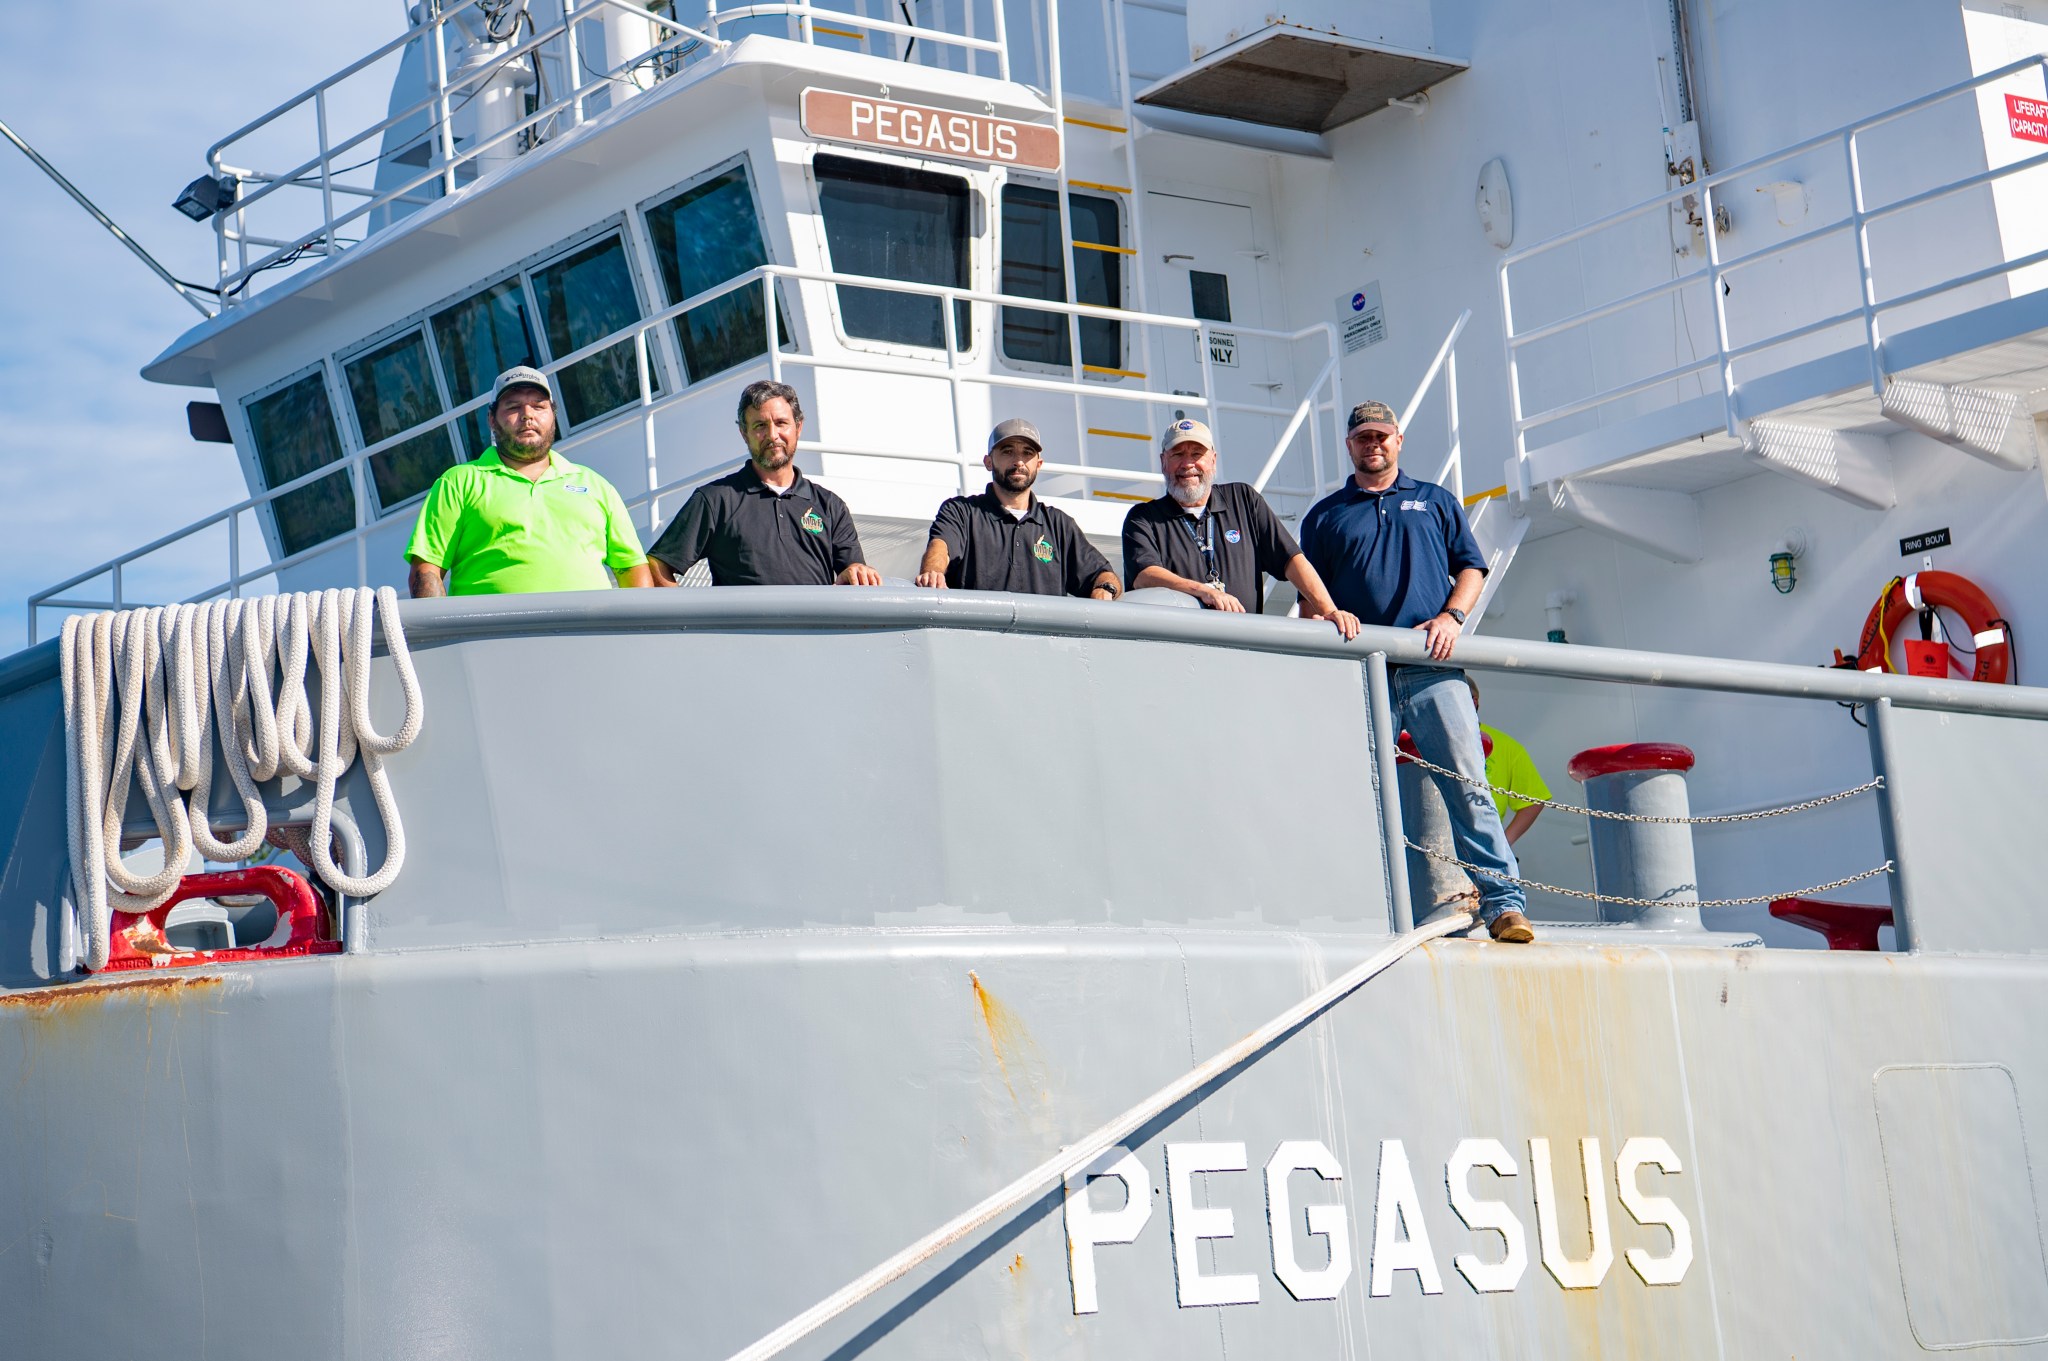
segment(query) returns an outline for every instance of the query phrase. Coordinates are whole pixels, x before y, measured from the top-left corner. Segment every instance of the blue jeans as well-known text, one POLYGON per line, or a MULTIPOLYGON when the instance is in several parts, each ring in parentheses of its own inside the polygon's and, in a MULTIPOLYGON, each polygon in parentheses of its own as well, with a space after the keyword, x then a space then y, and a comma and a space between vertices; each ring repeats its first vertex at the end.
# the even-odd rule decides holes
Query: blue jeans
MULTIPOLYGON (((1405 728, 1423 759, 1476 780, 1485 779, 1485 763, 1476 710, 1461 668, 1409 665, 1389 669, 1389 682, 1397 729, 1405 728)), ((1468 864, 1514 877, 1520 873, 1493 800, 1485 790, 1433 775, 1448 807, 1456 856, 1468 864)), ((1471 878, 1480 895, 1480 916, 1488 924, 1503 911, 1525 911, 1525 894, 1520 884, 1476 873, 1471 878)), ((1407 851, 1411 878, 1421 872, 1422 856, 1412 849, 1407 851)), ((1403 807, 1404 822, 1413 827, 1419 815, 1416 809, 1403 807)))

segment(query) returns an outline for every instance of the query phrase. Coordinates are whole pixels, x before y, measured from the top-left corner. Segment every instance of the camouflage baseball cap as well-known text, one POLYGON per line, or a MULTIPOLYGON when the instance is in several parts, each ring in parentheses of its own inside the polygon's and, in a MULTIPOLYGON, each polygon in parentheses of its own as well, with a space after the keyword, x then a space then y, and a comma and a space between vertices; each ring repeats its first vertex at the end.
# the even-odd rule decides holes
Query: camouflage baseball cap
POLYGON ((1189 419, 1179 419, 1167 426, 1161 436, 1160 449, 1161 454, 1184 442, 1193 442, 1212 452, 1216 447, 1212 433, 1208 425, 1200 421, 1189 419))
POLYGON ((1389 435, 1397 435, 1399 431, 1397 416, 1393 409, 1385 403, 1377 401, 1366 401, 1355 406, 1350 413, 1347 424, 1347 432, 1362 427, 1377 430, 1389 435))

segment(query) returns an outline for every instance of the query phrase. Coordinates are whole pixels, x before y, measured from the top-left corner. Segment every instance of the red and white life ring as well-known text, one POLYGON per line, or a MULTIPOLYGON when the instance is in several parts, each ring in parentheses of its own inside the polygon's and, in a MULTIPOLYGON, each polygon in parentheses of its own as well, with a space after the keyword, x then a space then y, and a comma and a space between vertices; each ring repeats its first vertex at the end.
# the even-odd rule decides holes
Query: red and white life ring
POLYGON ((1889 646, 1901 625, 1924 608, 1943 607, 1960 616, 1973 636, 1975 666, 1971 680, 1994 684, 2007 683, 2011 676, 2011 628, 1986 594, 1966 577, 1942 571, 1925 571, 1894 579, 1868 616, 1860 640, 1856 665, 1857 670, 1893 672, 1889 646))

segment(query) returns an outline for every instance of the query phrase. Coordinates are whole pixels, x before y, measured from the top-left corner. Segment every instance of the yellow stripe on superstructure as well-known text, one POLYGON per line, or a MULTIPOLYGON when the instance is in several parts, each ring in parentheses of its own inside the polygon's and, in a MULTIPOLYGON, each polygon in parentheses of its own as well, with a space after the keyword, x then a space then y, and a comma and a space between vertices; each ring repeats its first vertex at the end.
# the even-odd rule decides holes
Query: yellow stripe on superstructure
POLYGON ((1495 488, 1471 494, 1463 498, 1463 503, 1467 508, 1484 501, 1505 495, 1508 488, 1504 485, 1495 488))
POLYGON ((1135 256, 1136 252, 1134 248, 1075 240, 1072 244, 1078 249, 1135 256))
POLYGON ((1130 187, 1071 179, 1068 182, 1070 187, 1110 193, 1128 194, 1132 192, 1130 187))
POLYGON ((1082 368, 1084 372, 1108 376, 1113 376, 1138 379, 1145 379, 1148 375, 1142 372, 1126 370, 1118 368, 1083 364, 1082 368))
POLYGON ((1153 436, 1144 433, 1098 428, 1088 428, 1085 433, 1091 436, 1114 437, 1140 441, 1149 443, 1153 436))
POLYGON ((814 32, 838 36, 864 42, 866 38, 865 33, 828 26, 823 24, 813 23, 812 28, 814 32))
POLYGON ((1068 116, 1063 118, 1064 123, 1119 134, 1128 133, 1125 127, 1068 116))
POLYGON ((1099 498, 1141 503, 1154 499, 1143 495, 1099 490, 1094 490, 1091 495, 1099 498))

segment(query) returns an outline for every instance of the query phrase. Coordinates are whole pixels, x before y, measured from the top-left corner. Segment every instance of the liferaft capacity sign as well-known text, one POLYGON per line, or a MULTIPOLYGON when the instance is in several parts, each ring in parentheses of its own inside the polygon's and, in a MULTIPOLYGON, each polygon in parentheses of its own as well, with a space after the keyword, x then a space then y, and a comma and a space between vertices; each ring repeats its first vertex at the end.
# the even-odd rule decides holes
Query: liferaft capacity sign
POLYGON ((2048 144, 2048 102, 2007 93, 2005 97, 2010 135, 2016 138, 2048 144))
POLYGON ((1056 130, 1049 126, 867 97, 810 87, 802 92, 800 112, 802 126, 808 136, 954 160, 1016 166, 1055 172, 1059 166, 1059 140, 1056 130))

